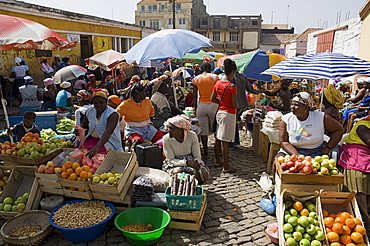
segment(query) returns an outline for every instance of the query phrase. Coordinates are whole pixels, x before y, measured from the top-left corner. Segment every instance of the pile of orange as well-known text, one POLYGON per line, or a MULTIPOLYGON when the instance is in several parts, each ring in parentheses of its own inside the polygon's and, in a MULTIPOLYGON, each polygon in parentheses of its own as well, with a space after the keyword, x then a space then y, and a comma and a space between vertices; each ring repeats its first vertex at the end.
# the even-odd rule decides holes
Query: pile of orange
POLYGON ((22 138, 20 142, 30 143, 33 142, 37 143, 42 145, 43 144, 43 140, 40 137, 38 133, 33 133, 29 132, 25 134, 22 138))
POLYGON ((347 212, 340 212, 336 214, 329 214, 329 212, 323 209, 324 223, 326 227, 326 232, 327 238, 330 243, 330 246, 344 246, 342 245, 351 246, 367 246, 364 242, 364 235, 366 234, 366 230, 363 225, 360 219, 356 218, 352 215, 347 212))
MULTIPOLYGON (((93 174, 92 170, 91 172, 89 166, 85 165, 81 166, 80 164, 76 162, 66 161, 64 165, 61 168, 60 178, 76 181, 87 181, 93 174)), ((75 190, 84 191, 86 190, 80 189, 69 188, 71 190, 75 190)))

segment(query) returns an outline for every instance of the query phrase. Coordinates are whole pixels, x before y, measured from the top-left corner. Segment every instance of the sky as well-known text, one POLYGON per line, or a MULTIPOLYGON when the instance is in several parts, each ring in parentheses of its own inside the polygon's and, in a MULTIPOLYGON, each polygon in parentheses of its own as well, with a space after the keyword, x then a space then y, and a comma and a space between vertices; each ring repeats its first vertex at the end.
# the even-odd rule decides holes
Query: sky
MULTIPOLYGON (((263 23, 270 24, 271 22, 279 24, 284 23, 288 23, 290 27, 295 27, 295 33, 300 33, 309 27, 329 27, 337 24, 340 16, 340 21, 344 21, 346 17, 352 18, 357 17, 362 6, 365 4, 366 0, 204 0, 209 14, 246 15, 258 15, 262 13, 263 23)), ((130 23, 134 23, 136 5, 140 0, 60 0, 23 0, 23 1, 40 5, 81 13, 118 20, 130 23)))

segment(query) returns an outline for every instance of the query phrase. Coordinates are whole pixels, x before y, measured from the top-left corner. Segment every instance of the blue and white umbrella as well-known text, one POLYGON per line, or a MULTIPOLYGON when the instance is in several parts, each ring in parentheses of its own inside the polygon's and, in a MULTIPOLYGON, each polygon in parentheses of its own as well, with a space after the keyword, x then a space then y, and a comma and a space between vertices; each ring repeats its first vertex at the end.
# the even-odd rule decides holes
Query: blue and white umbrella
POLYGON ((298 78, 315 80, 326 79, 332 79, 352 76, 358 74, 370 74, 370 62, 351 56, 346 56, 340 53, 336 53, 324 52, 326 53, 310 54, 304 55, 288 59, 268 69, 261 73, 262 74, 274 75, 283 78, 298 78))
POLYGON ((140 41, 135 45, 126 53, 124 58, 128 61, 131 62, 135 61, 138 65, 146 62, 150 60, 165 60, 169 58, 173 58, 180 59, 187 53, 195 53, 199 52, 201 48, 206 48, 212 46, 210 40, 204 36, 194 32, 186 30, 176 29, 165 29, 152 34, 146 37, 140 41))

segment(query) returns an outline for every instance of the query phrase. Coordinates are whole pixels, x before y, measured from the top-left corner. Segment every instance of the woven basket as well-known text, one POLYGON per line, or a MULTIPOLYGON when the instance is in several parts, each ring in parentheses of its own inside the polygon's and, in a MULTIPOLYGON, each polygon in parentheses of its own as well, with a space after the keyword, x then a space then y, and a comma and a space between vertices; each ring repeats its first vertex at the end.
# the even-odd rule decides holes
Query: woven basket
POLYGON ((42 243, 52 230, 49 220, 50 213, 45 211, 37 210, 26 212, 16 216, 8 221, 2 226, 1 230, 1 234, 3 241, 10 245, 38 245, 42 243), (11 237, 10 234, 14 229, 24 226, 31 226, 34 225, 40 225, 42 230, 29 237, 28 236, 22 237, 11 237))

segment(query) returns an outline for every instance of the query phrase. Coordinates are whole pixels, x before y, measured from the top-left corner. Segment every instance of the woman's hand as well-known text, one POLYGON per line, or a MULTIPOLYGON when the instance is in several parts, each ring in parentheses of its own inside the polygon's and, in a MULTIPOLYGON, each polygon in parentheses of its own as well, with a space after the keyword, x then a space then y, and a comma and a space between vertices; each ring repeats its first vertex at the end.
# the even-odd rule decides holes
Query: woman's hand
POLYGON ((88 158, 92 159, 98 152, 99 149, 96 145, 94 148, 89 151, 86 155, 88 158))
POLYGON ((321 149, 321 153, 325 155, 329 154, 329 153, 331 149, 326 146, 321 149))
POLYGON ((187 161, 187 165, 190 167, 195 168, 193 169, 199 170, 200 166, 201 165, 197 162, 199 161, 193 160, 189 160, 191 161, 187 161))

